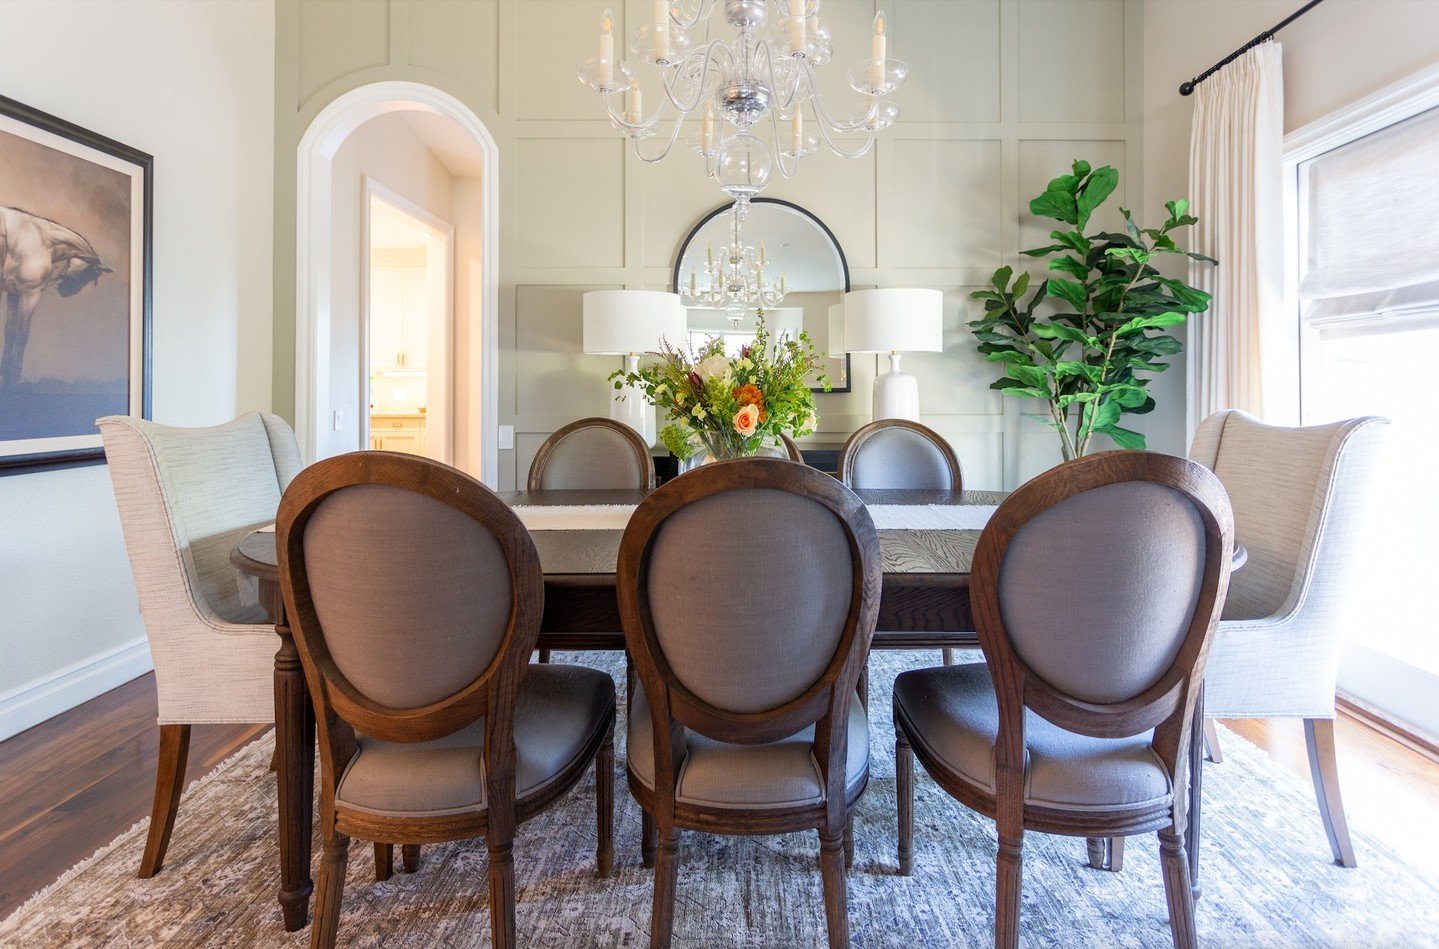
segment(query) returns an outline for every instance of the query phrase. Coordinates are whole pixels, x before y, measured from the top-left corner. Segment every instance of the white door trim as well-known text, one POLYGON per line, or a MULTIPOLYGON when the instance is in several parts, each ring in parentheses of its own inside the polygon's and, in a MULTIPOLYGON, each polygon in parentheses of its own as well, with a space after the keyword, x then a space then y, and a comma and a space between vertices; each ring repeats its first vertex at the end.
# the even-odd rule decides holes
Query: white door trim
POLYGON ((361 124, 380 115, 397 111, 420 111, 447 116, 465 130, 483 156, 481 354, 480 479, 494 488, 498 481, 498 283, 499 145, 470 107, 444 91, 422 83, 396 80, 372 83, 347 92, 326 105, 306 129, 297 150, 296 335, 295 370, 295 429, 302 457, 306 463, 319 459, 319 436, 331 418, 329 348, 331 324, 330 278, 332 253, 331 218, 331 161, 344 140, 361 124))

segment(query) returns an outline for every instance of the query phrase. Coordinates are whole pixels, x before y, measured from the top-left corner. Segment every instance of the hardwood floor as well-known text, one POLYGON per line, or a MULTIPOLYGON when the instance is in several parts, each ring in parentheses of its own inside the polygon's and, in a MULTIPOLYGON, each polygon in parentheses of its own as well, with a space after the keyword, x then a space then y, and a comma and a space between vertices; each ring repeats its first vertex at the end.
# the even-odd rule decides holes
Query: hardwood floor
MULTIPOLYGON (((0 918, 148 814, 153 793, 158 739, 154 677, 149 674, 0 744, 0 867, 0 918)), ((1344 799, 1352 825, 1361 835, 1366 829, 1384 833, 1406 859, 1418 863, 1432 861, 1439 850, 1439 821, 1417 817, 1439 814, 1439 761, 1401 745, 1353 716, 1340 715, 1337 734, 1344 799)), ((1308 781, 1303 729, 1299 720, 1227 721, 1223 724, 1267 751, 1277 761, 1308 781)), ((236 750, 270 730, 268 725, 195 726, 189 756, 187 783, 204 774, 236 750)), ((1313 832, 1323 837, 1316 811, 1313 832)), ((133 857, 138 870, 141 853, 138 844, 133 857)), ((1362 868, 1365 856, 1360 845, 1357 856, 1362 868)))
MULTIPOLYGON (((0 877, 0 918, 4 918, 33 894, 148 815, 153 797, 159 734, 154 676, 150 673, 0 744, 0 865, 7 869, 0 877)), ((186 778, 187 785, 247 743, 268 731, 270 725, 212 725, 193 728, 186 778)), ((138 871, 141 851, 138 846, 133 857, 138 871)))

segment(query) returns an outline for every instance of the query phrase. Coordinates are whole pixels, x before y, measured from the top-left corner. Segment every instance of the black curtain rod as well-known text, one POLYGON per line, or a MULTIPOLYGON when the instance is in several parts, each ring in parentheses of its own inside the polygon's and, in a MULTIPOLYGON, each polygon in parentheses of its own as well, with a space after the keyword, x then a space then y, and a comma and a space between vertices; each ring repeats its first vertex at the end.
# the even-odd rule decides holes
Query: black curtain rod
POLYGON ((1323 0, 1311 0, 1275 26, 1257 36, 1211 67, 1192 79, 1181 84, 1179 89, 1180 95, 1187 96, 1192 94, 1196 86, 1251 49, 1262 43, 1270 40, 1283 28, 1318 5, 1323 0))

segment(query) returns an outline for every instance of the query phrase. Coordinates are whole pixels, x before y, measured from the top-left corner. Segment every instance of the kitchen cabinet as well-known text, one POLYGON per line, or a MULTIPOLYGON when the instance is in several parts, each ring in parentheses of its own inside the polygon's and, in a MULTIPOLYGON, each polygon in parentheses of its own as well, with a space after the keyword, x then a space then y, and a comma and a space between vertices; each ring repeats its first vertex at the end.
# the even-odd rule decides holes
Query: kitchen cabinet
POLYGON ((429 298, 427 271, 424 266, 372 264, 370 271, 369 355, 371 371, 425 371, 427 367, 428 344, 429 298))
POLYGON ((369 440, 370 449, 392 451, 420 455, 424 455, 426 444, 425 431, 426 419, 424 415, 411 415, 377 414, 371 416, 369 440))

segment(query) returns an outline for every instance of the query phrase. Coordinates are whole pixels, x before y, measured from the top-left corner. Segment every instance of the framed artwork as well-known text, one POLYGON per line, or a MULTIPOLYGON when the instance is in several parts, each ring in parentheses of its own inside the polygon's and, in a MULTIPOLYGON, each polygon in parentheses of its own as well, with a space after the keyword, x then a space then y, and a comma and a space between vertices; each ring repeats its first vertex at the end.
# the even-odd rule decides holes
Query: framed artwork
POLYGON ((150 416, 153 158, 149 155, 0 95, 0 336, 0 475, 104 462, 96 419, 110 414, 150 416))

